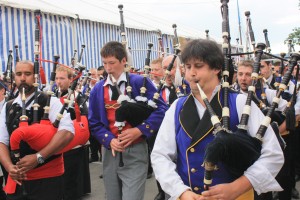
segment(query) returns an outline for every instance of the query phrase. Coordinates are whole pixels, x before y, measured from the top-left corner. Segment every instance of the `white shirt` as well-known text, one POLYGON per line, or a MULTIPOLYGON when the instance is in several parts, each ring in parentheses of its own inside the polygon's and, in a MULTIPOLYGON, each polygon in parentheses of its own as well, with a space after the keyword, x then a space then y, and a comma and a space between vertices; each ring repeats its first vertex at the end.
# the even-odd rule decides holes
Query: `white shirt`
POLYGON ((298 92, 297 95, 295 107, 295 114, 298 115, 300 114, 300 92, 298 92))
MULTIPOLYGON (((273 98, 276 97, 276 90, 268 89, 270 88, 265 88, 265 90, 267 101, 269 105, 272 105, 273 98)), ((280 100, 278 106, 275 110, 278 111, 284 111, 287 105, 287 102, 284 98, 283 100, 280 96, 280 100)), ((240 89, 240 93, 246 95, 247 97, 247 93, 241 90, 240 89)))
POLYGON ((5 98, 1 101, 0 102, 0 114, 1 112, 1 111, 5 102, 5 98))
MULTIPOLYGON (((9 144, 9 134, 7 130, 6 121, 6 112, 5 112, 7 103, 3 107, 3 112, 1 112, 0 117, 0 142, 8 146, 9 144)), ((49 116, 49 120, 53 123, 56 119, 56 117, 58 113, 61 109, 62 108, 62 104, 59 99, 55 97, 51 97, 50 106, 49 116)), ((73 122, 70 117, 70 114, 65 112, 62 119, 61 119, 59 124, 58 131, 61 130, 65 130, 69 131, 74 134, 75 133, 74 129, 73 122)), ((21 97, 20 95, 13 101, 13 104, 18 103, 21 107, 22 103, 21 97)), ((26 109, 29 110, 32 106, 34 102, 33 100, 27 107, 26 109)), ((26 102, 30 100, 34 94, 33 92, 26 100, 26 102)))
MULTIPOLYGON (((171 196, 170 200, 175 200, 186 190, 191 188, 183 183, 181 178, 176 171, 177 146, 176 141, 175 124, 174 119, 175 111, 178 100, 176 100, 166 113, 156 138, 154 147, 151 156, 152 167, 153 167, 156 179, 159 181, 164 191, 171 196)), ((282 189, 275 179, 275 177, 283 165, 284 159, 283 154, 274 132, 269 126, 264 137, 264 141, 262 146, 261 155, 257 161, 243 173, 247 177, 258 194, 270 191, 281 191, 282 189)), ((248 125, 248 131, 251 136, 255 136, 261 122, 264 118, 264 116, 257 106, 252 102, 250 115, 248 125)), ((239 120, 241 117, 243 108, 246 101, 246 95, 238 95, 236 102, 237 109, 239 120)), ((195 99, 198 112, 200 119, 206 109, 195 99)), ((213 96, 216 92, 214 90, 213 96)))
MULTIPOLYGON (((121 81, 126 82, 127 82, 127 80, 125 72, 123 72, 117 81, 118 86, 121 81)), ((114 86, 114 85, 110 78, 109 79, 109 75, 105 82, 103 86, 104 87, 108 85, 114 86)), ((123 95, 125 92, 125 84, 121 84, 120 86, 120 90, 122 93, 123 95)), ((112 93, 112 92, 110 88, 109 89, 109 95, 111 99, 112 93)))
POLYGON ((169 102, 170 90, 168 88, 164 87, 165 94, 166 98, 166 103, 169 104, 169 102))

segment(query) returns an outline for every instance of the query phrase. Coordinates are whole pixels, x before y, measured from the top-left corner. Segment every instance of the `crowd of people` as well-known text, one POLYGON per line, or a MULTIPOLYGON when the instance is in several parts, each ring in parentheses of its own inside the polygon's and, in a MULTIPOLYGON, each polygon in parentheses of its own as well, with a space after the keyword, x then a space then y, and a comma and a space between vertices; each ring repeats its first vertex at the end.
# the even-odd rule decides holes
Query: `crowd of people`
MULTIPOLYGON (((0 199, 17 200, 59 200, 63 199, 70 200, 80 199, 83 195, 91 192, 91 185, 89 163, 99 161, 103 162, 103 170, 100 177, 103 178, 106 200, 144 200, 146 181, 153 173, 157 182, 158 193, 153 195, 154 200, 174 199, 215 200, 243 199, 268 200, 274 199, 287 200, 300 197, 294 185, 300 178, 299 136, 300 96, 295 67, 291 80, 277 101, 278 105, 272 117, 273 125, 269 125, 261 142, 258 158, 237 177, 221 159, 213 170, 212 179, 206 176, 206 169, 201 165, 205 162, 207 147, 216 137, 215 120, 210 116, 205 99, 210 103, 219 120, 223 117, 221 112, 225 99, 225 85, 222 78, 222 69, 224 65, 224 55, 216 42, 205 39, 198 39, 187 42, 183 47, 180 55, 166 55, 152 60, 150 64, 150 72, 145 71, 138 74, 127 65, 128 57, 126 49, 120 42, 112 41, 105 44, 100 51, 103 66, 86 69, 82 77, 78 78, 81 73, 70 67, 58 64, 55 70, 55 85, 37 90, 33 61, 20 61, 16 63, 12 81, 4 73, 0 81, 0 159, 2 171, 0 184, 5 185, 0 194, 0 199), (47 145, 38 150, 34 149, 30 140, 20 142, 20 157, 16 159, 16 152, 10 148, 11 136, 17 130, 23 128, 23 118, 31 126, 42 121, 48 111, 50 123, 55 124, 59 117, 56 133, 47 145), (74 139, 76 134, 87 136, 89 140, 82 144, 76 144, 66 151, 62 150, 74 139), (75 90, 71 91, 74 80, 77 80, 75 90), (205 93, 206 97, 201 96, 201 90, 205 93), (11 182, 17 183, 15 188, 11 182), (47 112, 47 103, 50 108, 47 112), (37 116, 38 122, 34 121, 37 116)), ((235 131, 245 110, 245 105, 249 88, 253 88, 253 66, 259 64, 260 72, 258 80, 254 82, 255 93, 250 106, 246 108, 249 118, 245 133, 254 138, 273 101, 277 96, 278 78, 283 76, 290 64, 285 64, 285 69, 281 70, 276 60, 263 56, 260 62, 250 57, 237 63, 228 94, 231 131, 235 131)))

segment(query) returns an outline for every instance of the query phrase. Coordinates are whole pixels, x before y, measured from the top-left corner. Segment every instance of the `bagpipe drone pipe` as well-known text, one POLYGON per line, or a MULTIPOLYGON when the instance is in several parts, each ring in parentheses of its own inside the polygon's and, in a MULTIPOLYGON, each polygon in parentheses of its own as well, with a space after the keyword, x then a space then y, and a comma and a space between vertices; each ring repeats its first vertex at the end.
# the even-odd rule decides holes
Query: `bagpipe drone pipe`
MULTIPOLYGON (((12 133, 10 141, 12 150, 18 150, 20 141, 26 142, 33 150, 38 151, 47 145, 56 133, 59 126, 60 121, 63 116, 64 111, 66 110, 70 103, 70 99, 77 85, 78 77, 73 82, 71 87, 69 93, 68 97, 64 100, 63 106, 58 114, 56 119, 54 123, 52 124, 49 119, 50 102, 53 94, 50 86, 47 92, 48 97, 46 105, 44 108, 44 114, 40 122, 41 123, 35 123, 29 126, 22 126, 17 129, 12 133)), ((57 154, 65 152, 73 148, 78 145, 82 145, 86 143, 89 137, 88 123, 86 115, 78 115, 79 111, 77 102, 76 104, 75 104, 77 108, 75 113, 77 113, 75 121, 73 119, 75 131, 75 135, 72 141, 57 154)), ((53 82, 55 78, 55 74, 51 74, 51 82, 53 82)), ((79 66, 80 72, 81 75, 81 71, 85 68, 79 66)), ((54 65, 54 69, 56 69, 57 61, 56 60, 54 65)), ((59 59, 57 57, 54 59, 59 59)))
MULTIPOLYGON (((56 121, 52 124, 48 118, 50 106, 50 103, 53 93, 50 89, 47 92, 48 96, 46 105, 44 108, 44 115, 40 121, 29 125, 25 119, 29 119, 26 116, 26 111, 23 111, 24 114, 20 117, 20 124, 18 128, 13 131, 10 138, 10 148, 13 153, 13 161, 16 158, 21 158, 26 155, 35 153, 39 151, 49 144, 53 137, 57 132, 60 120, 63 116, 63 114, 70 101, 70 97, 64 100, 65 102, 57 116, 56 121), (24 142, 26 148, 24 153, 22 147, 24 146, 24 142)), ((79 145, 84 145, 88 140, 90 135, 88 125, 88 121, 86 115, 81 115, 77 113, 76 119, 73 121, 75 132, 75 134, 73 138, 70 143, 57 153, 46 160, 45 164, 56 158, 58 158, 62 153, 66 152, 79 145)), ((16 183, 11 179, 7 183, 5 188, 7 193, 14 193, 16 183)), ((28 172, 28 174, 35 170, 44 165, 39 165, 34 169, 28 172)), ((73 83, 73 87, 77 86, 76 79, 73 83)))
MULTIPOLYGON (((129 123, 133 128, 140 124, 149 117, 155 108, 148 105, 148 100, 146 95, 147 87, 146 88, 147 83, 147 79, 150 69, 149 65, 150 63, 150 58, 152 43, 148 43, 148 49, 147 56, 145 60, 145 72, 143 75, 143 81, 142 85, 140 89, 140 95, 135 97, 133 100, 132 93, 132 88, 130 84, 130 76, 127 67, 125 70, 127 82, 126 85, 126 94, 122 94, 120 89, 115 78, 111 74, 107 77, 110 78, 118 92, 119 97, 117 101, 120 106, 116 109, 115 114, 115 122, 114 126, 118 128, 118 133, 120 135, 126 123, 129 123)), ((122 152, 120 152, 120 159, 119 166, 122 167, 124 166, 122 152)))
MULTIPOLYGON (((286 82, 290 79, 290 74, 288 71, 285 75, 276 96, 273 100, 273 102, 259 128, 255 137, 248 135, 247 130, 247 125, 251 107, 251 95, 255 90, 254 86, 251 86, 248 90, 248 94, 245 107, 244 107, 242 116, 237 131, 233 132, 228 131, 227 128, 223 127, 217 116, 215 115, 213 110, 209 104, 207 98, 199 86, 202 98, 211 116, 212 123, 214 127, 214 133, 215 137, 213 141, 207 145, 204 158, 205 175, 204 182, 205 188, 208 188, 212 183, 213 171, 217 169, 217 164, 220 162, 224 164, 233 178, 237 178, 243 175, 244 171, 254 163, 258 159, 261 154, 261 150, 263 141, 263 138, 268 126, 270 125, 272 115, 279 101, 280 94, 286 86, 286 82)), ((290 72, 300 58, 300 54, 292 54, 292 58, 290 59, 289 70, 290 72)), ((255 69, 252 74, 252 78, 255 79, 258 77, 257 70, 259 55, 256 55, 255 69)), ((263 50, 256 50, 257 54, 263 50)))
MULTIPOLYGON (((223 127, 218 117, 214 112, 206 96, 202 90, 199 84, 197 84, 202 98, 210 114, 212 123, 214 128, 214 133, 215 137, 213 141, 207 145, 205 152, 204 161, 205 174, 204 175, 204 189, 208 189, 212 183, 213 170, 216 170, 218 161, 224 163, 227 167, 231 175, 235 178, 239 177, 244 171, 248 167, 255 162, 259 156, 261 147, 260 141, 255 138, 250 137, 247 133, 245 127, 240 127, 235 133, 231 133, 229 126, 230 118, 229 103, 228 101, 229 85, 228 79, 229 75, 229 65, 227 57, 228 47, 229 28, 228 17, 228 0, 221 0, 222 6, 222 15, 223 19, 222 23, 223 39, 223 43, 222 47, 225 61, 223 75, 223 81, 222 86, 224 90, 224 105, 222 111, 223 127), (240 155, 244 153, 246 156, 240 155)), ((258 66, 262 53, 262 49, 257 51, 257 58, 254 65, 258 66)), ((250 91, 248 94, 254 95, 250 91)), ((251 104, 251 96, 249 102, 251 104)), ((244 117, 248 120, 248 116, 244 117)), ((263 49, 263 46, 259 47, 263 49)))
POLYGON ((215 137, 212 142, 209 143, 206 148, 204 158, 204 166, 205 170, 204 179, 204 188, 208 189, 212 183, 213 173, 217 168, 217 164, 220 162, 224 165, 233 178, 235 179, 243 175, 244 171, 256 161, 260 157, 264 135, 271 122, 271 117, 280 100, 279 98, 281 93, 286 87, 291 75, 291 72, 300 58, 299 54, 293 54, 290 60, 289 69, 287 73, 284 76, 276 96, 257 132, 256 137, 253 137, 248 134, 248 122, 251 110, 251 104, 255 91, 255 85, 257 81, 260 65, 261 57, 265 48, 265 44, 261 43, 258 43, 255 51, 254 69, 251 75, 252 83, 248 88, 248 92, 245 106, 244 107, 241 119, 236 131, 233 132, 229 130, 230 112, 226 102, 229 97, 225 89, 229 87, 229 83, 225 80, 229 73, 226 67, 226 54, 228 46, 228 32, 229 32, 227 24, 228 16, 228 8, 227 6, 228 0, 221 0, 222 5, 223 23, 222 21, 223 35, 223 51, 225 59, 225 71, 223 71, 223 80, 222 87, 224 91, 224 105, 222 111, 222 118, 223 126, 210 105, 208 100, 205 94, 202 90, 199 84, 197 84, 200 91, 201 97, 203 100, 211 117, 211 121, 213 125, 214 129, 213 133, 215 137))
POLYGON ((174 54, 172 59, 170 63, 167 68, 163 77, 160 81, 158 86, 157 87, 157 91, 154 95, 152 100, 151 98, 148 102, 148 105, 154 108, 155 108, 158 106, 156 105, 160 96, 160 93, 162 89, 165 84, 165 81, 168 76, 169 76, 172 69, 174 65, 174 63, 176 59, 180 52, 181 52, 179 48, 175 48, 175 54, 174 54))
MULTIPOLYGON (((27 119, 29 118, 25 116, 26 110, 24 105, 23 114, 20 118, 20 123, 18 128, 13 131, 10 137, 10 148, 13 153, 12 160, 15 158, 21 158, 29 154, 33 154, 39 151, 49 144, 53 137, 56 133, 61 119, 70 102, 70 98, 76 88, 78 80, 85 67, 77 63, 76 66, 79 70, 77 77, 73 81, 68 97, 65 101, 54 123, 52 124, 49 119, 50 102, 53 97, 52 87, 50 87, 46 94, 38 91, 39 61, 40 61, 38 52, 40 51, 39 44, 39 27, 37 24, 35 34, 35 52, 34 71, 35 83, 33 84, 35 88, 33 108, 33 115, 32 124, 28 124, 27 119), (38 101, 41 97, 47 100, 45 104, 40 106, 38 101), (26 144, 26 149, 24 150, 21 144, 26 144), (43 106, 44 112, 41 112, 42 108, 39 107, 43 106)), ((88 140, 90 134, 89 131, 87 117, 85 116, 80 116, 74 121, 75 134, 71 142, 54 155, 46 159, 46 161, 43 165, 39 165, 35 168, 27 172, 27 178, 52 160, 61 156, 61 154, 79 145, 85 144, 88 140)), ((6 193, 14 193, 16 188, 16 182, 10 178, 5 187, 6 193)), ((53 84, 55 80, 55 73, 57 62, 60 56, 55 56, 55 60, 52 74, 50 84, 53 84)), ((39 15, 39 12, 34 12, 38 15, 39 15)), ((81 58, 80 56, 79 61, 80 63, 81 58)))

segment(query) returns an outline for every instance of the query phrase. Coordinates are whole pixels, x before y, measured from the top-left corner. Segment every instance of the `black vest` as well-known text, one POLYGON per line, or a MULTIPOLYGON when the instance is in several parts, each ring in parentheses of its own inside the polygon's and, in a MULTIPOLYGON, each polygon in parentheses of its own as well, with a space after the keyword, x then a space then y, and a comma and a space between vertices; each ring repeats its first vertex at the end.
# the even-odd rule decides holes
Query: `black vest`
MULTIPOLYGON (((19 127, 20 117, 22 114, 22 109, 21 107, 18 103, 12 104, 14 100, 15 99, 8 101, 6 105, 6 122, 7 128, 9 135, 11 135, 13 131, 19 127)), ((40 92, 38 95, 38 103, 40 106, 38 110, 38 121, 40 121, 43 116, 44 112, 44 109, 42 109, 46 106, 47 100, 47 94, 40 92)), ((30 146, 25 142, 21 141, 20 144, 20 156, 23 157, 26 155, 36 153, 36 151, 30 148, 30 146)), ((26 114, 28 117, 28 125, 32 124, 33 118, 33 106, 30 110, 26 110, 26 114)), ((32 99, 28 100, 32 102, 32 99)))
MULTIPOLYGON (((12 104, 14 100, 15 99, 8 101, 6 105, 6 122, 7 128, 9 135, 11 135, 13 131, 19 127, 20 117, 22 114, 22 108, 18 103, 12 104)), ((43 116, 44 112, 44 108, 46 105, 48 96, 44 92, 40 92, 38 95, 38 103, 40 106, 38 109, 38 121, 40 121, 43 116)), ((29 125, 32 124, 33 118, 33 106, 30 110, 26 110, 26 114, 28 117, 28 123, 29 125)), ((31 99, 28 101, 32 101, 31 99)))

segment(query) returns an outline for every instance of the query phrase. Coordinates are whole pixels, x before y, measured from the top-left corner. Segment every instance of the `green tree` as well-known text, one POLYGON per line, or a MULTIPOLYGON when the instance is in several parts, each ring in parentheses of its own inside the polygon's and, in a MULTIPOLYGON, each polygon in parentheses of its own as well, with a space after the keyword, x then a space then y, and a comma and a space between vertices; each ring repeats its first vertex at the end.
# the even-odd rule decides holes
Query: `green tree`
POLYGON ((285 41, 286 44, 290 38, 291 40, 292 38, 293 43, 297 45, 300 45, 300 27, 295 27, 297 28, 294 28, 292 33, 290 33, 288 37, 285 41))

